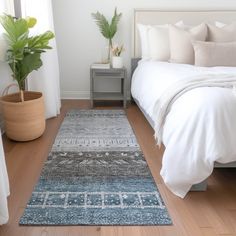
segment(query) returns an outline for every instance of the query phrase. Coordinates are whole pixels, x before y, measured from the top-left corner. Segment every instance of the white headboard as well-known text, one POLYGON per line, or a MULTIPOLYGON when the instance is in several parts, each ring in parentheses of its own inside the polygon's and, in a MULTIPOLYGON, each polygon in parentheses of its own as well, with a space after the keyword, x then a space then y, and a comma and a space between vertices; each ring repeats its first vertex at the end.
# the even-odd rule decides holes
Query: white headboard
POLYGON ((219 21, 225 23, 230 23, 236 20, 236 10, 169 10, 147 9, 134 9, 134 16, 133 39, 133 57, 137 58, 141 56, 140 41, 136 25, 137 27, 137 23, 154 25, 174 23, 178 21, 183 20, 185 24, 195 25, 204 22, 209 22, 219 21))

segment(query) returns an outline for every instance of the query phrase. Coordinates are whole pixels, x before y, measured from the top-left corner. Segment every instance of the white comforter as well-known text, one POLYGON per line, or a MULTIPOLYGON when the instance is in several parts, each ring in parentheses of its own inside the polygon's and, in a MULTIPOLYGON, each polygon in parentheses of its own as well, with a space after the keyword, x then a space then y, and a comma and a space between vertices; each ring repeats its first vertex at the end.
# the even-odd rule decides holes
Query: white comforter
MULTIPOLYGON (((167 116, 163 131, 163 142, 166 148, 163 157, 161 173, 165 183, 174 194, 183 198, 190 189, 193 184, 197 184, 205 179, 212 173, 214 166, 214 162, 225 163, 236 161, 236 95, 232 89, 212 87, 203 87, 194 89, 184 94, 176 100, 167 116)), ((153 110, 156 103, 166 89, 178 81, 198 76, 210 74, 236 74, 236 68, 230 67, 225 67, 205 68, 188 65, 151 61, 141 61, 133 76, 131 92, 133 97, 137 99, 140 105, 153 120, 155 116, 153 110)))

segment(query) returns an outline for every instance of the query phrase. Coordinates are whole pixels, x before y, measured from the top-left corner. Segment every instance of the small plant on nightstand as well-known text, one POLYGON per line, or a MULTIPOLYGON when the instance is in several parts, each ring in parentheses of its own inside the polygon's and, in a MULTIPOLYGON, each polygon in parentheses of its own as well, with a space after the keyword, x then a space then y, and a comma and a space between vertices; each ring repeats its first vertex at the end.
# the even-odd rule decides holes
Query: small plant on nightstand
POLYGON ((119 47, 117 44, 116 46, 112 47, 112 67, 115 68, 122 68, 123 66, 123 57, 122 59, 121 54, 124 50, 124 49, 123 45, 119 47))
POLYGON ((113 44, 112 45, 112 40, 116 33, 117 32, 118 24, 122 15, 122 13, 117 14, 117 8, 115 8, 114 14, 110 23, 108 21, 104 15, 99 12, 95 13, 92 13, 92 17, 93 17, 102 35, 109 41, 108 53, 108 57, 107 59, 109 63, 110 61, 110 49, 112 48, 113 44))

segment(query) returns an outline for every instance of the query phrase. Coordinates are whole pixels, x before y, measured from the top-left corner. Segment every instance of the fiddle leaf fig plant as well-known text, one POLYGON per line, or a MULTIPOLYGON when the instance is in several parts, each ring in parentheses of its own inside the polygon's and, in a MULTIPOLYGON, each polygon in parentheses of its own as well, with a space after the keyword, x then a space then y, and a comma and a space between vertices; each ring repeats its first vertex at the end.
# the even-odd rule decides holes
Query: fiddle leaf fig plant
POLYGON ((37 21, 34 17, 21 18, 17 19, 9 15, 4 14, 0 16, 0 22, 3 27, 5 31, 4 35, 6 39, 8 44, 8 48, 6 54, 6 61, 9 65, 12 71, 12 75, 13 79, 17 81, 18 86, 21 93, 21 100, 24 101, 23 92, 26 78, 32 71, 37 70, 43 65, 41 58, 41 53, 47 52, 45 51, 52 48, 49 45, 49 41, 54 38, 54 34, 50 31, 46 31, 46 32, 38 35, 30 36, 30 28, 32 28, 36 25, 37 21))

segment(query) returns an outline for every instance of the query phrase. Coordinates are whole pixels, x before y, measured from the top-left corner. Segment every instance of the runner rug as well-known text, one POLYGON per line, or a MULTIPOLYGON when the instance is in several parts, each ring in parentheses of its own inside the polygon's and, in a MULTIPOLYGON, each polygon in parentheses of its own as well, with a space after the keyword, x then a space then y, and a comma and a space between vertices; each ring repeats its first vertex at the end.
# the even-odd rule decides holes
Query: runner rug
POLYGON ((72 110, 67 113, 56 138, 51 151, 42 171, 39 181, 34 190, 23 215, 20 220, 20 225, 170 225, 172 222, 159 192, 131 127, 123 110, 72 110))

